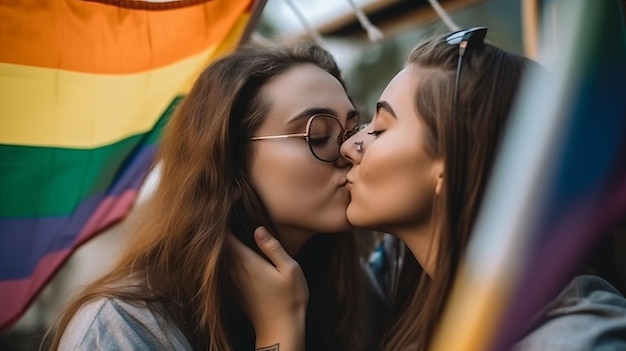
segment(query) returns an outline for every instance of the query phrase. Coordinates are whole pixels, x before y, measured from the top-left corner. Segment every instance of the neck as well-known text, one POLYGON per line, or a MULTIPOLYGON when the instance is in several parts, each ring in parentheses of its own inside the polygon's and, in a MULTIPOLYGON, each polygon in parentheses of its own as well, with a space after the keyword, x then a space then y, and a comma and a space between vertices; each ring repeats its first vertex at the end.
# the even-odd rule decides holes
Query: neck
POLYGON ((431 220, 428 223, 422 224, 415 227, 398 230, 391 232, 397 237, 404 242, 422 267, 428 276, 432 278, 435 273, 438 248, 438 241, 435 240, 434 229, 431 220))
POLYGON ((285 250, 290 256, 295 257, 303 246, 314 236, 316 235, 316 233, 309 231, 288 227, 280 227, 280 226, 276 228, 277 231, 276 236, 285 250))

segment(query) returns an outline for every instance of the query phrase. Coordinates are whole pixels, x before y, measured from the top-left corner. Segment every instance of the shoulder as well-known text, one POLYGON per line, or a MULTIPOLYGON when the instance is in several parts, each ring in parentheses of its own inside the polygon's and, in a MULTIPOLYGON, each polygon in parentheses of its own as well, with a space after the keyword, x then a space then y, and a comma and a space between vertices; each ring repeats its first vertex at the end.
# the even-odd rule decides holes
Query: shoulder
POLYGON ((88 349, 111 350, 123 349, 144 350, 164 349, 179 350, 191 350, 189 344, 179 329, 171 322, 167 321, 164 317, 145 306, 130 303, 119 299, 109 298, 99 298, 84 305, 74 316, 63 334, 60 344, 58 349, 88 349))
POLYGON ((518 343, 515 350, 592 350, 596 349, 609 350, 621 350, 626 349, 626 300, 615 287, 605 280, 597 276, 589 275, 580 275, 571 281, 557 298, 550 305, 542 317, 543 323, 518 343))

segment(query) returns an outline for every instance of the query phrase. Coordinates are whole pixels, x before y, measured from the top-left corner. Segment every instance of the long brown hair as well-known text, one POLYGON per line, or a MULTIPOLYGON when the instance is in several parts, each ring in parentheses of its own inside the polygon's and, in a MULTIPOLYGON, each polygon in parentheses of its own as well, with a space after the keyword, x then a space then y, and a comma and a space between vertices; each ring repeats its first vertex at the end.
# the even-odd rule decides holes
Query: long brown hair
POLYGON ((472 230, 498 146, 503 135, 508 116, 525 69, 531 61, 522 56, 502 50, 488 43, 479 44, 468 49, 464 56, 457 105, 453 102, 455 76, 459 47, 446 42, 444 36, 434 36, 414 48, 409 56, 407 64, 419 67, 420 74, 415 97, 415 107, 425 124, 427 153, 444 161, 444 172, 442 192, 433 205, 433 226, 438 240, 437 251, 436 274, 431 278, 424 272, 411 252, 404 247, 403 261, 400 266, 389 315, 384 344, 384 350, 426 350, 443 309, 472 230))
MULTIPOLYGON (((102 297, 112 297, 147 306, 180 327, 194 349, 229 350, 234 348, 238 325, 232 315, 235 310, 227 268, 231 260, 224 240, 230 231, 252 247, 252 231, 259 225, 272 226, 271 220, 248 178, 249 152, 249 138, 265 117, 272 101, 262 93, 264 85, 273 78, 298 65, 313 64, 329 73, 345 86, 336 63, 328 52, 314 44, 297 44, 289 46, 262 46, 250 44, 216 61, 204 70, 168 125, 156 161, 161 166, 160 183, 148 202, 132 243, 110 271, 86 287, 63 311, 51 344, 53 349, 57 348, 62 334, 73 316, 87 301, 102 297)), ((319 235, 303 248, 304 254, 299 259, 311 288, 307 328, 313 338, 307 338, 307 348, 348 350, 355 344, 357 319, 355 299, 359 294, 360 269, 355 236, 352 232, 319 235)))

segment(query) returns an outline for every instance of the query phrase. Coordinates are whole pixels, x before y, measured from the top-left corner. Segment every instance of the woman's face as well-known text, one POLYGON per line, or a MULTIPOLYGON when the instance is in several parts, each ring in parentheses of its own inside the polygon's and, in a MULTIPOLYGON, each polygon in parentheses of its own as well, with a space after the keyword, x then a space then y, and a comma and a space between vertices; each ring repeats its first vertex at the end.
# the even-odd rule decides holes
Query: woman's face
MULTIPOLYGON (((349 199, 348 193, 345 187, 349 162, 341 158, 333 162, 323 162, 314 156, 307 141, 302 138, 277 138, 251 141, 252 152, 251 180, 255 189, 263 201, 284 245, 288 248, 286 232, 291 238, 295 232, 305 241, 316 233, 345 231, 351 227, 346 217, 346 209, 349 199)), ((308 120, 311 116, 322 113, 336 117, 344 128, 354 128, 358 122, 358 115, 340 83, 333 76, 314 65, 304 64, 299 65, 276 77, 263 87, 263 93, 270 103, 271 108, 266 118, 252 136, 257 137, 305 133, 308 120)), ((337 155, 339 155, 339 145, 335 138, 327 143, 337 143, 337 155)), ((317 143, 324 142, 317 139, 317 143)))
POLYGON ((401 238, 423 227, 429 221, 436 188, 443 175, 443 163, 426 153, 425 128, 418 114, 414 99, 420 72, 417 67, 409 66, 398 73, 387 86, 381 96, 376 108, 376 112, 370 124, 343 144, 341 150, 343 155, 351 161, 353 165, 347 175, 351 201, 347 210, 348 220, 355 226, 393 233, 401 238), (356 143, 363 142, 361 151, 358 152, 356 143))

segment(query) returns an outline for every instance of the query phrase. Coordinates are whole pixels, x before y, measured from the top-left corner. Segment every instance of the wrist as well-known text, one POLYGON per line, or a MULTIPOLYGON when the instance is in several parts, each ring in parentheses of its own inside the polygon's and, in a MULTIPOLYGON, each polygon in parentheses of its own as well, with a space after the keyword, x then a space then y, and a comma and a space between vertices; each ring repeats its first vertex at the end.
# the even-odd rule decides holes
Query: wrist
POLYGON ((259 326, 255 326, 256 342, 255 350, 266 350, 295 351, 304 350, 306 309, 299 309, 289 314, 282 316, 278 316, 269 323, 265 323, 259 326))

